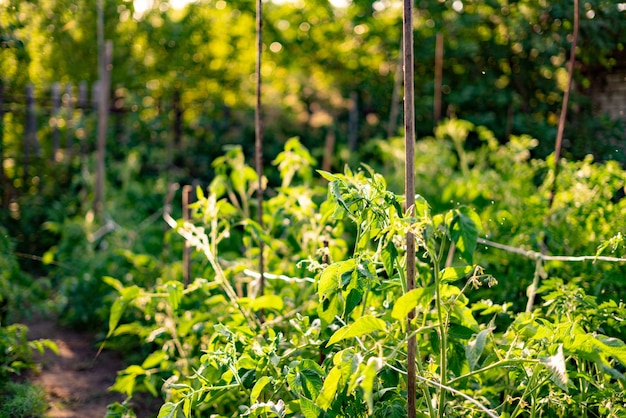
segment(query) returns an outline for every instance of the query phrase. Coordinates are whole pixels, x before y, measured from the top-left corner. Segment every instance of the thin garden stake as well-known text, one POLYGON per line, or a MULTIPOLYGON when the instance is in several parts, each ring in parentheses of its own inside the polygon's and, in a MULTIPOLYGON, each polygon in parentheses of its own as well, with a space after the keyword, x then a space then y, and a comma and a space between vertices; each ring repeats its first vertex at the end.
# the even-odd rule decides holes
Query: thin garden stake
MULTIPOLYGON (((262 42, 262 0, 257 0, 256 5, 256 24, 257 46, 256 69, 256 94, 255 117, 255 162, 258 180, 257 193, 258 202, 257 215, 259 226, 263 228, 263 154, 263 130, 261 110, 261 85, 262 79, 261 75, 262 42)), ((264 243, 259 235, 259 295, 264 295, 264 243)))
POLYGON ((443 43, 444 38, 442 32, 438 32, 436 36, 435 57, 435 69, 434 92, 434 110, 433 108, 434 126, 436 127, 441 119, 442 107, 442 89, 443 67, 444 44, 443 43))
MULTIPOLYGON (((191 247, 189 241, 185 240, 185 244, 183 250, 183 277, 185 286, 189 285, 190 281, 191 269, 191 247)), ((190 221, 190 207, 189 209, 190 200, 193 188, 189 185, 184 185, 182 191, 182 203, 183 219, 186 223, 190 221)))
MULTIPOLYGON (((543 224, 547 227, 549 221, 550 211, 552 210, 557 190, 557 180, 559 169, 559 163, 562 145, 562 141, 566 119, 569 97, 572 84, 579 28, 579 0, 574 0, 574 21, 570 54, 570 58, 568 64, 568 79, 566 88, 564 94, 555 144, 553 176, 548 205, 548 212, 543 224)), ((527 313, 533 309, 539 277, 536 273, 533 282, 529 287, 527 291, 528 300, 527 305, 527 313)), ((546 238, 544 235, 542 252, 547 251, 546 238)))
POLYGON ((551 209, 553 205, 556 193, 559 162, 562 145, 562 141, 564 130, 570 93, 572 83, 579 29, 579 0, 574 0, 574 21, 570 54, 570 58, 568 64, 568 79, 566 88, 563 99, 559 121, 555 146, 553 183, 550 194, 549 203, 549 209, 551 209))
MULTIPOLYGON (((413 26, 412 13, 413 9, 412 0, 404 0, 403 13, 403 39, 404 71, 404 101, 405 123, 405 191, 406 207, 410 217, 414 215, 415 193, 414 145, 415 141, 414 100, 414 67, 413 44, 413 26)), ((411 335, 407 343, 407 417, 412 418, 416 417, 416 340, 415 335, 411 335)), ((406 237, 406 288, 408 292, 415 288, 416 261, 415 254, 415 241, 414 234, 408 230, 406 237)), ((407 315, 407 333, 412 334, 412 320, 416 317, 414 308, 407 315)))

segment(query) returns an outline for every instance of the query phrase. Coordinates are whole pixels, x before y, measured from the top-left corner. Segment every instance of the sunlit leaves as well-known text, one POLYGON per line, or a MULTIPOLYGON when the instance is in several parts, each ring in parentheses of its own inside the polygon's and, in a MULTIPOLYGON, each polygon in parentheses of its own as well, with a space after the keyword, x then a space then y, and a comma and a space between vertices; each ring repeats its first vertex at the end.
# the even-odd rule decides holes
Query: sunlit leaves
POLYGON ((451 236, 462 259, 470 264, 473 262, 473 256, 479 233, 482 228, 482 224, 479 216, 470 208, 463 206, 447 214, 447 223, 451 236))
POLYGON ((465 348, 466 356, 469 365, 470 371, 475 370, 477 366, 486 344, 487 338, 495 328, 489 327, 481 331, 480 331, 472 341, 468 342, 465 348))
POLYGON ((109 277, 104 277, 103 280, 108 284, 116 288, 120 294, 120 297, 115 300, 111 308, 111 311, 109 319, 109 330, 107 336, 110 337, 117 326, 125 310, 128 306, 139 294, 141 290, 138 286, 134 285, 129 287, 125 287, 116 279, 109 277))
POLYGON ((343 340, 355 337, 359 337, 366 334, 370 334, 376 331, 384 331, 386 328, 386 323, 381 319, 370 316, 364 316, 359 318, 353 323, 345 326, 339 329, 332 335, 327 344, 327 345, 331 345, 343 340))
POLYGON ((432 286, 425 288, 416 288, 399 297, 395 303, 392 312, 392 317, 400 321, 404 321, 407 317, 408 313, 417 307, 424 311, 429 308, 430 303, 435 293, 435 288, 432 286))
POLYGON ((337 390, 339 386, 340 380, 342 376, 341 368, 338 366, 334 366, 328 373, 324 381, 322 389, 319 394, 316 400, 316 404, 322 409, 327 411, 336 395, 337 390))
POLYGON ((554 384, 566 392, 568 391, 567 384, 568 386, 568 380, 566 368, 565 359, 563 352, 563 345, 561 344, 557 347, 557 352, 553 355, 549 357, 544 357, 540 359, 542 364, 547 368, 550 374, 550 378, 554 384))

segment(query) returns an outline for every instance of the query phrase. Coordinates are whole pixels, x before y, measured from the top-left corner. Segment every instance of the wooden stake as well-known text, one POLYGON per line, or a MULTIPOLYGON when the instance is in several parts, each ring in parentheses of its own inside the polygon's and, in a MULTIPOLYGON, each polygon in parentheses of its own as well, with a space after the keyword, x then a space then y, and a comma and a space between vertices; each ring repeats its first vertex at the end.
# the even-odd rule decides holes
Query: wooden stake
MULTIPOLYGON (((183 252, 183 277, 185 286, 187 286, 190 282, 191 266, 191 262, 190 258, 191 248, 188 240, 185 240, 183 252)), ((189 185, 184 185, 182 191, 182 204, 183 220, 187 223, 190 219, 190 211, 189 206, 191 195, 193 188, 189 185)))
POLYGON ((31 155, 37 156, 39 150, 37 138, 37 120, 35 110, 35 105, 34 88, 31 82, 26 87, 26 117, 25 136, 24 159, 24 184, 27 184, 29 175, 29 167, 31 155))
POLYGON ((557 178, 564 130, 569 100, 570 92, 572 84, 579 30, 579 0, 574 0, 574 21, 572 37, 572 42, 570 52, 570 58, 568 64, 568 80, 566 89, 564 94, 559 121, 555 146, 554 163, 554 172, 552 188, 551 187, 549 202, 549 209, 552 209, 557 187, 557 178))
POLYGON ((358 133, 358 95, 356 91, 352 91, 350 95, 349 123, 348 128, 348 146, 350 151, 354 151, 357 149, 358 133))
POLYGON ((403 78, 403 52, 402 54, 403 46, 403 40, 401 40, 400 52, 394 76, 394 80, 388 125, 387 126, 387 138, 390 138, 396 134, 397 125, 400 108, 399 103, 399 91, 400 91, 403 78))
POLYGON ((439 31, 436 36, 435 57, 435 69, 434 92, 434 126, 436 127, 441 118, 442 106, 442 86, 443 64, 443 56, 444 52, 443 43, 443 34, 439 31))
POLYGON ((4 144, 3 140, 4 128, 4 83, 0 78, 0 189, 2 190, 0 198, 2 199, 1 207, 4 209, 8 208, 10 196, 9 189, 9 181, 5 174, 4 169, 4 144))
POLYGON ((63 106, 65 107, 66 115, 66 122, 65 145, 66 151, 70 160, 73 154, 74 136, 73 128, 74 128, 73 114, 74 112, 74 105, 72 95, 73 87, 72 83, 67 83, 65 87, 65 93, 63 97, 63 106))
POLYGON ((94 203, 94 211, 95 215, 102 214, 104 210, 105 180, 105 162, 106 142, 108 121, 109 103, 110 79, 110 66, 112 54, 112 42, 107 40, 104 51, 104 55, 101 59, 101 68, 102 76, 99 86, 98 109, 98 128, 97 151, 96 183, 94 203))
MULTIPOLYGON (((413 42, 413 20, 412 16, 413 8, 412 0, 404 0, 403 13, 403 36, 404 74, 404 102, 405 124, 405 191, 406 207, 410 216, 414 215, 415 193, 415 171, 414 167, 415 123, 414 88, 414 65, 413 42)), ((407 417, 416 418, 416 339, 414 335, 408 338, 407 347, 407 417)), ((407 293, 415 288, 416 261, 415 252, 415 239, 413 233, 407 231, 406 238, 406 267, 407 293)), ((414 308, 407 315, 407 333, 412 334, 412 320, 416 317, 414 308)))
POLYGON ((331 124, 328 128, 326 135, 324 149, 324 153, 322 166, 322 170, 329 172, 331 171, 332 164, 335 146, 336 138, 334 130, 334 125, 331 124))
MULTIPOLYGON (((257 220, 261 229, 263 228, 263 132, 261 98, 262 74, 261 76, 262 56, 262 52, 263 42, 262 44, 263 11, 262 0, 257 0, 256 5, 256 35, 257 39, 256 74, 256 94, 255 117, 255 163, 258 180, 257 191, 258 206, 257 204, 257 220)), ((260 236, 259 239, 259 293, 261 297, 264 293, 265 282, 264 275, 264 244, 260 236)))
POLYGON ((53 145, 51 158, 52 162, 57 160, 57 156, 59 149, 59 141, 60 135, 58 125, 58 121, 60 117, 61 95, 61 88, 59 82, 55 82, 52 86, 51 96, 52 102, 52 109, 50 121, 50 124, 52 128, 52 133, 53 145))

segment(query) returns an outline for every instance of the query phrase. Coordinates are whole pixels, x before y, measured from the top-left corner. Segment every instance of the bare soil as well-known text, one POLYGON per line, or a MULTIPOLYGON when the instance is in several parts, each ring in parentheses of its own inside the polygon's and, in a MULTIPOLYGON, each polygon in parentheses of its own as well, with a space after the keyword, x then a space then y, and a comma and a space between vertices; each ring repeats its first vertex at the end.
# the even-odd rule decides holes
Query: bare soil
POLYGON ((29 376, 29 380, 45 390, 50 408, 47 415, 51 418, 96 418, 105 416, 108 404, 123 401, 123 395, 108 390, 114 382, 118 371, 124 367, 120 353, 105 350, 98 355, 94 342, 94 336, 86 332, 80 332, 60 327, 53 319, 40 318, 28 321, 29 339, 50 339, 58 345, 59 355, 47 350, 44 355, 35 354, 35 361, 41 365, 40 371, 29 376))

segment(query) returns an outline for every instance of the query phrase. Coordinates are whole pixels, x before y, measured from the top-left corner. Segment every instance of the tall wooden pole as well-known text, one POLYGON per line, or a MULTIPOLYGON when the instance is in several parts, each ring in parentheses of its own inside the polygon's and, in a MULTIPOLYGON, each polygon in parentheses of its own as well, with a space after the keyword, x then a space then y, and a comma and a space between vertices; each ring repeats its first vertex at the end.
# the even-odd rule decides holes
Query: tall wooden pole
POLYGON ((59 124, 61 101, 61 87, 59 82, 55 82, 52 86, 51 99, 52 97, 52 111, 51 120, 52 132, 53 146, 52 153, 51 157, 52 161, 56 161, 60 145, 60 139, 59 124))
POLYGON ((402 39, 396 70, 394 74, 394 80, 390 110, 389 119, 387 127, 387 138, 390 138, 396 134, 397 124, 399 113, 399 91, 400 91, 403 78, 403 72, 402 68, 403 64, 403 41, 402 39))
MULTIPOLYGON (((406 207, 410 216, 414 216, 415 192, 415 170, 414 166, 415 126, 414 83, 413 23, 412 13, 413 9, 413 0, 404 0, 403 13, 403 44, 404 66, 404 103, 405 125, 405 191, 406 207)), ((415 418, 416 414, 416 339, 414 335, 408 339, 407 346, 407 417, 415 418)), ((406 288, 408 292, 415 288, 416 261, 415 250, 415 240, 413 232, 406 232, 406 288)), ((407 332, 412 333, 412 321, 415 316, 415 310, 411 310, 408 314, 407 321, 407 332)))
POLYGON ((98 50, 99 97, 98 98, 98 126, 97 147, 96 180, 94 202, 94 214, 102 214, 104 209, 105 181, 105 162, 106 140, 108 120, 108 107, 110 84, 110 68, 112 52, 112 45, 111 41, 104 42, 104 0, 98 0, 97 32, 98 50))
MULTIPOLYGON (((262 41, 263 13, 262 0, 257 0, 256 5, 256 36, 257 46, 256 69, 256 94, 255 117, 255 163, 258 180, 257 193, 258 204, 257 209, 257 219, 261 228, 263 228, 263 197, 264 193, 263 188, 263 131, 261 97, 262 75, 261 77, 262 51, 263 45, 262 41)), ((259 272, 260 276, 259 283, 259 295, 263 295, 265 286, 264 273, 264 244, 260 236, 259 238, 259 272)))
POLYGON ((434 126, 436 127, 441 118, 442 110, 442 93, 443 59, 444 48, 443 47, 443 34, 439 31, 436 36, 435 57, 435 69, 434 92, 434 110, 433 108, 434 126))
POLYGON ((74 113, 74 105, 72 95, 73 91, 73 87, 72 83, 67 83, 65 89, 65 93, 63 97, 63 104, 65 108, 66 113, 66 122, 65 145, 66 151, 70 161, 73 154, 74 134, 74 119, 73 121, 74 113))
POLYGON ((0 79, 0 188, 2 191, 0 195, 0 199, 2 199, 2 203, 0 207, 4 209, 8 208, 9 193, 8 192, 9 187, 8 184, 8 180, 5 176, 4 167, 4 122, 4 85, 2 79, 0 79))
POLYGON ((34 87, 32 83, 29 83, 26 88, 26 117, 25 136, 24 159, 24 185, 28 183, 30 163, 31 155, 36 157, 39 153, 39 149, 37 137, 37 119, 35 107, 34 87))
MULTIPOLYGON (((185 240, 183 251, 183 276, 185 287, 190 283, 191 269, 191 247, 189 241, 185 240)), ((192 192, 193 188, 189 185, 184 185, 182 191, 182 202, 183 220, 187 223, 190 219, 190 211, 189 206, 192 192)))
POLYGON ((112 52, 112 41, 106 42, 101 64, 102 77, 99 84, 98 111, 98 128, 97 149, 96 186, 94 202, 94 214, 102 214, 104 210, 105 182, 105 165, 106 143, 108 121, 109 103, 110 79, 110 67, 112 52))
POLYGON ((560 116, 559 120, 556 140, 555 144, 553 184, 550 192, 549 203, 549 209, 552 209, 557 187, 557 178, 559 166, 559 162, 562 146, 562 142, 564 131, 571 87, 572 85, 573 75, 579 31, 579 0, 574 0, 574 16, 572 40, 568 65, 568 81, 564 94, 560 116))

